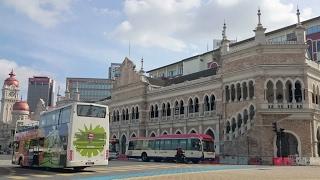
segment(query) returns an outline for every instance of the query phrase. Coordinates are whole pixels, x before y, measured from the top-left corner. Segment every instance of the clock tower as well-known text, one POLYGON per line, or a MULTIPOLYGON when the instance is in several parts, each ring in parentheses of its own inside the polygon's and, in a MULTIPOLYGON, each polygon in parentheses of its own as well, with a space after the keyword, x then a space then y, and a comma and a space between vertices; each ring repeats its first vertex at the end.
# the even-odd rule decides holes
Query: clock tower
POLYGON ((2 90, 1 106, 0 121, 0 125, 1 123, 6 124, 10 124, 12 121, 12 116, 13 106, 18 100, 19 102, 19 81, 14 77, 16 76, 12 69, 9 75, 10 77, 7 78, 4 82, 2 90))

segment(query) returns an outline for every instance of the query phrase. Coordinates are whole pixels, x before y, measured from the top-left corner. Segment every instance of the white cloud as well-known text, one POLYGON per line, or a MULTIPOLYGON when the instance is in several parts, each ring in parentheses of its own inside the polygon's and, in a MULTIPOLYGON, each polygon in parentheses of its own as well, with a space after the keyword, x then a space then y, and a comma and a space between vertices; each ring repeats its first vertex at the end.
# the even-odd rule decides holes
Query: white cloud
POLYGON ((96 14, 101 15, 109 16, 113 17, 117 17, 121 15, 121 12, 119 11, 107 8, 100 8, 94 7, 93 10, 96 14))
MULTIPOLYGON (((0 58, 0 82, 1 88, 3 84, 5 79, 6 79, 10 76, 8 74, 10 73, 12 69, 13 69, 16 75, 16 77, 20 84, 19 86, 20 88, 20 93, 23 97, 24 101, 25 100, 27 99, 28 79, 30 77, 42 75, 50 76, 51 73, 43 72, 45 71, 40 71, 31 67, 25 66, 21 66, 16 63, 16 62, 9 60, 0 58)), ((0 94, 1 96, 1 92, 0 94)))
MULTIPOLYGON (((175 51, 181 51, 195 49, 189 46, 191 44, 204 44, 211 39, 217 39, 221 38, 221 32, 224 19, 227 21, 227 34, 229 39, 236 39, 241 40, 255 35, 252 31, 256 26, 257 22, 257 8, 260 7, 262 12, 262 23, 269 31, 295 23, 297 22, 295 5, 291 3, 285 3, 279 0, 202 0, 204 1, 196 0, 191 1, 173 0, 158 1, 150 0, 125 0, 123 11, 126 15, 126 19, 121 22, 109 36, 115 39, 119 39, 126 43, 130 40, 134 44, 144 47, 158 47, 175 51)), ((301 19, 306 19, 312 17, 312 9, 308 7, 301 10, 301 19)))
POLYGON ((9 6, 13 7, 17 11, 26 15, 31 19, 36 22, 44 26, 45 27, 50 27, 54 26, 60 22, 66 20, 65 15, 65 14, 69 12, 70 8, 70 5, 72 0, 4 0, 3 2, 9 6))

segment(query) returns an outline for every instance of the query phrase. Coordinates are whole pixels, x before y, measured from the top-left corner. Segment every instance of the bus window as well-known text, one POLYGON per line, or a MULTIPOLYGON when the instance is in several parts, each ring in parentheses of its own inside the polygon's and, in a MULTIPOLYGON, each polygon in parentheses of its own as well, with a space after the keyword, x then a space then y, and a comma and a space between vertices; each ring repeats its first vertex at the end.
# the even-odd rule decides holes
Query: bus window
POLYGON ((135 150, 136 142, 137 141, 130 141, 129 144, 128 150, 135 150))
POLYGON ((143 148, 143 140, 137 140, 136 143, 135 150, 142 150, 143 148))
POLYGON ((208 152, 214 152, 214 143, 211 141, 203 141, 203 151, 208 152))
POLYGON ((201 151, 200 140, 198 139, 189 139, 188 146, 188 150, 192 150, 201 151))
POLYGON ((155 150, 159 150, 160 148, 160 144, 161 140, 156 140, 155 143, 155 150))
POLYGON ((179 148, 180 144, 179 146, 179 139, 172 139, 172 149, 175 150, 178 148, 179 148))
POLYGON ((77 115, 80 116, 88 117, 105 118, 106 116, 106 108, 104 107, 95 106, 91 105, 78 105, 77 108, 77 115))
POLYGON ((165 140, 164 141, 164 148, 162 149, 167 150, 171 150, 171 139, 167 139, 165 140))
POLYGON ((65 123, 69 123, 70 121, 71 111, 71 107, 69 106, 70 107, 63 108, 61 111, 60 117, 60 121, 62 124, 65 123))
POLYGON ((184 151, 187 147, 187 139, 180 139, 179 142, 179 148, 182 148, 184 151))
POLYGON ((154 150, 155 142, 154 140, 149 140, 148 143, 148 149, 153 150, 154 150))

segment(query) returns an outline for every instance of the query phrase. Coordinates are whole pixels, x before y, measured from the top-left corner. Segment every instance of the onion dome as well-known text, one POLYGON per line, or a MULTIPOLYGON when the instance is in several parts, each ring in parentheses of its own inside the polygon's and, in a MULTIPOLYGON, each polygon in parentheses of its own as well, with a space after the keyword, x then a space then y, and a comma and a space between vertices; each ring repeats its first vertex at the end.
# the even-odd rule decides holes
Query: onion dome
POLYGON ((16 102, 13 106, 13 110, 16 111, 29 111, 29 106, 27 102, 25 101, 21 101, 23 100, 16 102))
POLYGON ((12 71, 14 70, 12 70, 9 75, 11 76, 5 80, 4 83, 5 85, 9 86, 13 85, 17 87, 19 86, 19 81, 14 77, 16 76, 14 72, 12 71))

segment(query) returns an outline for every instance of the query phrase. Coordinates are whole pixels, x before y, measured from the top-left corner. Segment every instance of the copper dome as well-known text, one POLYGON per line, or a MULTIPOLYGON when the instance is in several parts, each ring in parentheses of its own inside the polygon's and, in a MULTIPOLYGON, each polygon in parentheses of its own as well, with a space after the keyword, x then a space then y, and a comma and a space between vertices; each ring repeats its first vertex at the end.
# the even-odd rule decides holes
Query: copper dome
POLYGON ((17 87, 19 86, 19 81, 14 77, 16 76, 13 71, 14 70, 12 70, 9 75, 11 76, 5 80, 4 83, 5 85, 9 86, 13 85, 17 87))
POLYGON ((29 111, 29 106, 27 102, 25 101, 20 101, 16 102, 13 106, 13 110, 22 111, 29 111))

